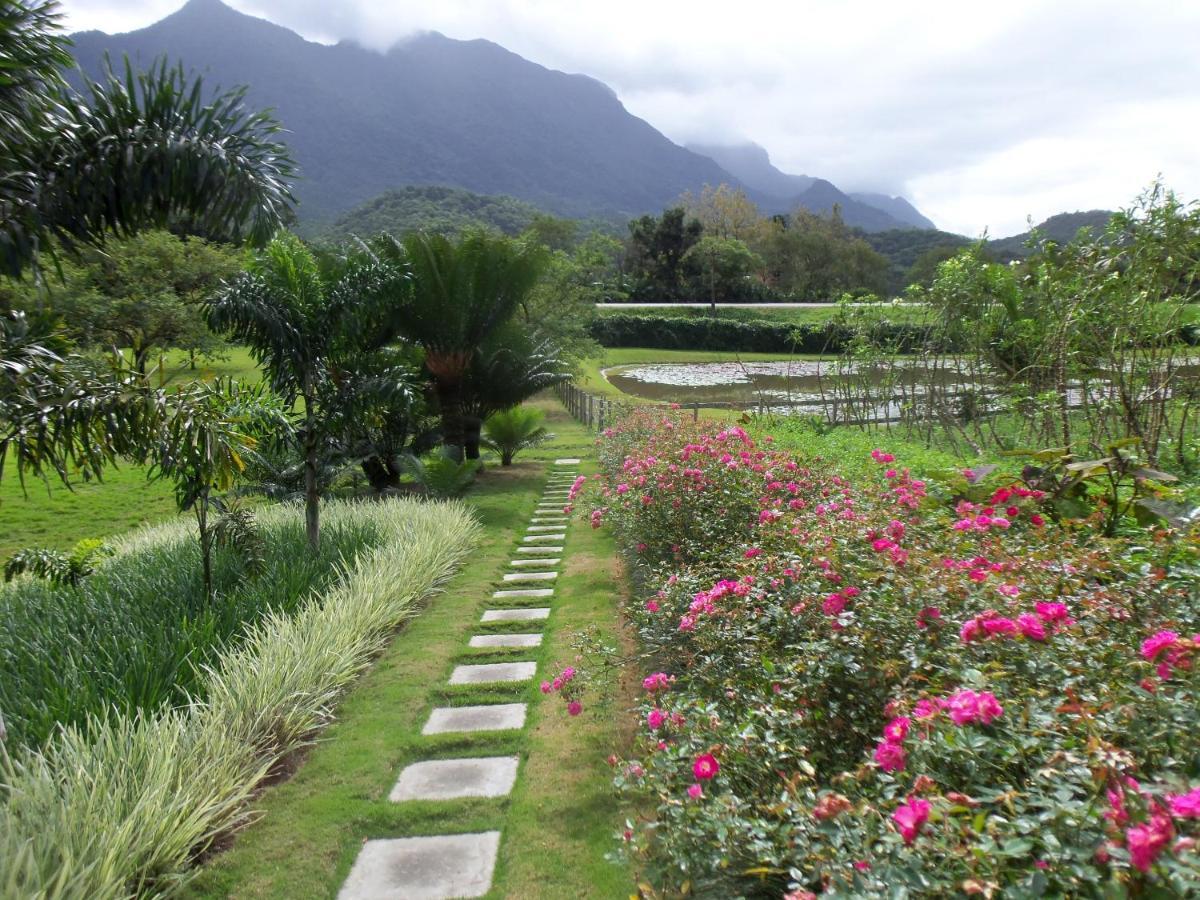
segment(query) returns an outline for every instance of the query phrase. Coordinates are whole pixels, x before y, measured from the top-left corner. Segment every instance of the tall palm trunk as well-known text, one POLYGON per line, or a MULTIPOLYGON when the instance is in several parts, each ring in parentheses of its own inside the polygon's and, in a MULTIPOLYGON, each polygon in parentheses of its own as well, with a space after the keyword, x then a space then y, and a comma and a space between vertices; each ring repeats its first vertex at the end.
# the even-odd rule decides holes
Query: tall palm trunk
POLYGON ((457 461, 462 461, 465 447, 465 436, 461 398, 461 384, 458 380, 451 382, 447 379, 438 379, 435 384, 442 421, 442 438, 444 447, 448 455, 457 461))

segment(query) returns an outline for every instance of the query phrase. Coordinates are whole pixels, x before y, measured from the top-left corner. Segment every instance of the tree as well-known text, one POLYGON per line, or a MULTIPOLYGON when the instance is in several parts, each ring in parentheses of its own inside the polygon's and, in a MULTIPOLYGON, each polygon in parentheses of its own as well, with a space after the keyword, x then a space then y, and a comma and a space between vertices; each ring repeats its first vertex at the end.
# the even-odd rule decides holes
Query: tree
POLYGON ((847 227, 836 210, 829 216, 821 216, 801 208, 782 220, 766 242, 764 249, 767 276, 773 285, 786 294, 802 300, 829 301, 847 292, 884 294, 887 287, 888 261, 847 227))
MULTIPOLYGON (((285 234, 272 241, 253 261, 246 271, 205 304, 209 325, 216 331, 229 333, 233 339, 248 346, 263 369, 268 382, 289 408, 299 403, 297 439, 305 467, 306 532, 311 547, 319 547, 320 471, 322 460, 343 451, 340 441, 345 416, 363 401, 361 384, 354 379, 354 360, 363 352, 373 351, 386 343, 385 304, 409 293, 407 271, 366 253, 318 257, 294 235, 285 234)), ((408 389, 394 373, 387 389, 398 392, 408 389)))
POLYGON ((248 386, 234 381, 219 379, 213 382, 196 381, 190 388, 175 395, 152 452, 151 477, 164 477, 174 482, 176 502, 180 512, 193 511, 197 522, 202 561, 202 574, 205 598, 214 600, 211 562, 213 535, 209 522, 213 491, 229 491, 246 466, 246 458, 257 446, 258 436, 287 428, 287 421, 283 408, 276 399, 266 394, 263 385, 248 386))
POLYGON ((919 285, 926 288, 930 286, 937 274, 938 267, 944 262, 957 256, 962 247, 954 244, 937 244, 921 252, 916 258, 906 274, 905 285, 919 285))
POLYGON ((693 296, 709 296, 711 309, 715 312, 717 301, 742 299, 746 290, 747 280, 762 264, 762 260, 741 241, 734 238, 723 238, 706 234, 686 252, 682 261, 693 296))
POLYGON ((700 222, 705 235, 725 239, 737 239, 752 248, 758 248, 769 235, 772 227, 770 220, 763 215, 756 204, 746 196, 744 190, 731 188, 728 184, 723 183, 716 187, 706 184, 698 197, 689 191, 681 196, 679 202, 689 217, 700 222))
POLYGON ((461 459, 468 444, 464 418, 464 387, 476 353, 500 327, 509 322, 537 284, 546 263, 546 251, 540 246, 474 230, 455 242, 443 236, 418 233, 399 241, 383 237, 372 246, 387 263, 408 268, 412 281, 397 287, 390 318, 395 333, 424 348, 424 366, 431 377, 442 421, 443 443, 452 457, 461 459))
POLYGON ((106 242, 105 252, 88 249, 59 263, 59 277, 40 279, 28 276, 15 283, 7 302, 13 306, 57 318, 70 338, 82 346, 100 345, 130 351, 135 369, 143 374, 152 355, 171 348, 186 349, 193 355, 216 353, 222 345, 205 324, 200 302, 220 284, 241 270, 242 253, 229 246, 210 243, 198 238, 180 238, 166 231, 156 230, 106 242))
POLYGON ((539 392, 569 379, 570 375, 550 341, 537 339, 514 323, 499 329, 474 353, 464 381, 462 408, 466 457, 473 460, 479 458, 480 432, 483 422, 496 413, 513 408, 539 392))
POLYGON ((635 299, 673 300, 682 298, 683 284, 682 260, 684 255, 703 235, 703 226, 696 219, 686 220, 686 212, 681 206, 663 211, 661 218, 647 215, 629 222, 630 233, 626 263, 632 282, 635 299))
POLYGON ((267 239, 290 213, 293 165, 285 147, 274 139, 281 126, 267 113, 249 111, 244 105, 245 89, 236 89, 207 100, 200 80, 189 83, 181 67, 170 68, 164 60, 136 75, 127 61, 122 79, 109 72, 99 81, 87 81, 82 94, 67 87, 61 72, 70 61, 55 2, 8 0, 0 13, 0 58, 7 60, 0 90, 0 271, 16 276, 34 264, 51 237, 70 250, 79 244, 99 244, 107 233, 128 234, 145 227, 184 221, 192 231, 215 237, 267 239))

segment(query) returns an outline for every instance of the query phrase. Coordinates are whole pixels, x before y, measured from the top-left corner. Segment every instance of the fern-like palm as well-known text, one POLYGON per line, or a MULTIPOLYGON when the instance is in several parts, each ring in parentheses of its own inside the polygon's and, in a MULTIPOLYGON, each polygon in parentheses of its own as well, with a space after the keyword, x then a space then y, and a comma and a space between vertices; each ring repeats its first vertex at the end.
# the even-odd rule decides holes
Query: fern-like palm
POLYGON ((545 440, 550 436, 543 425, 544 415, 541 411, 527 407, 518 406, 508 410, 494 413, 486 419, 483 425, 483 446, 500 453, 502 466, 510 466, 518 452, 535 446, 545 440))
POLYGON ((484 421, 494 414, 517 406, 539 392, 569 379, 569 375, 555 348, 547 341, 542 341, 530 336, 521 328, 513 324, 500 329, 473 355, 464 385, 462 409, 467 458, 477 458, 479 454, 480 430, 484 421))
POLYGON ((545 249, 481 231, 468 232, 456 242, 440 235, 414 234, 401 241, 385 237, 373 242, 372 248, 380 258, 407 267, 412 277, 393 305, 392 324, 397 335, 423 347, 425 365, 432 378, 442 420, 444 445, 457 457, 466 443, 463 415, 466 383, 477 351, 496 331, 509 322, 537 283, 546 262, 545 249))

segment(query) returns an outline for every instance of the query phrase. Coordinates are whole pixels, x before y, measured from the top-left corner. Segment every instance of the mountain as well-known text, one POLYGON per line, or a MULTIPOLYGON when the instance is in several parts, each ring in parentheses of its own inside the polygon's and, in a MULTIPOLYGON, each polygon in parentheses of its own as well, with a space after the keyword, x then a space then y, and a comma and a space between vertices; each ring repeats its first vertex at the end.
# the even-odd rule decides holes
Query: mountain
MULTIPOLYGON (((1092 210, 1083 212, 1061 213, 1050 217, 1034 228, 1058 244, 1065 244, 1074 239, 1081 228, 1089 228, 1097 234, 1106 227, 1114 212, 1106 210, 1092 210)), ((1030 254, 1030 248, 1025 246, 1031 235, 1030 230, 1012 236, 988 241, 987 247, 1000 261, 1008 261, 1015 258, 1024 258, 1030 254)))
POLYGON ((685 191, 736 180, 709 158, 680 147, 625 109, 611 89, 590 77, 549 70, 485 40, 460 41, 424 32, 381 54, 348 41, 331 46, 310 42, 281 26, 237 12, 217 0, 190 0, 181 10, 142 30, 113 35, 92 31, 74 35, 76 57, 86 73, 98 74, 105 51, 118 61, 124 53, 142 67, 164 54, 217 86, 249 85, 249 104, 273 109, 289 132, 286 138, 303 172, 296 187, 302 219, 325 221, 383 192, 412 184, 441 184, 485 194, 507 194, 564 216, 630 216, 661 209, 685 191))
POLYGON ((748 143, 732 145, 714 145, 689 143, 686 148, 712 159, 724 169, 737 177, 742 183, 756 191, 778 198, 789 198, 797 196, 809 188, 816 179, 805 175, 793 175, 784 173, 773 165, 766 149, 755 143, 748 143))
POLYGON ((366 238, 382 231, 400 236, 415 229, 451 235, 471 226, 484 226, 512 235, 518 234, 530 225, 537 216, 545 214, 541 209, 511 197, 483 195, 460 189, 441 186, 408 187, 386 192, 354 208, 320 231, 320 236, 333 241, 355 235, 366 238))
POLYGON ((688 149, 709 157, 756 193, 767 197, 754 197, 768 212, 787 212, 799 205, 813 212, 828 213, 836 203, 846 224, 871 232, 905 228, 933 229, 935 225, 902 198, 870 193, 846 194, 829 181, 811 176, 787 174, 773 165, 766 150, 755 143, 728 145, 689 144, 688 149))
POLYGON ((905 198, 898 196, 893 197, 884 194, 864 192, 852 192, 848 195, 858 202, 863 203, 885 212, 901 222, 918 229, 936 229, 935 224, 928 218, 922 214, 905 198))

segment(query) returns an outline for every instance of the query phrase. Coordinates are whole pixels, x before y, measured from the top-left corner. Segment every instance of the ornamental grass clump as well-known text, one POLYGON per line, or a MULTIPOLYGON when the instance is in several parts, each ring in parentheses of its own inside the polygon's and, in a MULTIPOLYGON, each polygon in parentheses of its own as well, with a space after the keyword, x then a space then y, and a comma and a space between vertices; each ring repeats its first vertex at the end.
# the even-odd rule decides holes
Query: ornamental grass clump
POLYGON ((880 448, 859 460, 821 460, 819 440, 806 452, 789 453, 736 427, 709 430, 659 410, 639 412, 605 434, 600 446, 605 473, 594 502, 593 523, 612 523, 631 554, 641 595, 628 611, 658 671, 645 678, 637 744, 629 758, 614 760, 617 784, 640 810, 654 810, 622 834, 625 848, 655 890, 721 896, 918 895, 1190 895, 1200 886, 1200 610, 1196 590, 1200 541, 1196 532, 1157 527, 1130 540, 1103 536, 1103 509, 1088 519, 1058 521, 1044 508, 1046 497, 997 471, 988 490, 965 497, 906 468, 903 448, 880 448))
POLYGON ((391 500, 370 504, 328 504, 325 510, 327 528, 340 520, 368 521, 382 540, 342 561, 340 577, 323 592, 309 594, 291 614, 272 610, 203 670, 197 698, 176 709, 90 718, 83 727, 67 726, 38 751, 19 751, 0 760, 0 897, 113 898, 163 896, 187 879, 187 868, 219 837, 249 821, 248 800, 262 778, 331 719, 336 700, 384 646, 391 631, 412 614, 456 570, 477 539, 478 527, 466 508, 455 504, 391 500))

